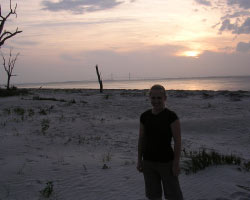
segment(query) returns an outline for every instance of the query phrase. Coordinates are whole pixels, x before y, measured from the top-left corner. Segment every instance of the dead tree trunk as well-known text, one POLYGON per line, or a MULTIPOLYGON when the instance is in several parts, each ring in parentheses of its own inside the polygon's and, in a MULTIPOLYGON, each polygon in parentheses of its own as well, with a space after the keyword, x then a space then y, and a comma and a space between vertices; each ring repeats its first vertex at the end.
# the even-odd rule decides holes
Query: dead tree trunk
POLYGON ((23 32, 18 30, 18 26, 14 32, 12 32, 4 30, 4 27, 5 23, 10 15, 14 15, 13 14, 17 16, 16 10, 17 6, 17 3, 14 9, 13 10, 11 0, 10 1, 10 10, 8 14, 4 17, 2 14, 1 9, 1 4, 0 7, 0 49, 1 47, 7 39, 8 39, 16 35, 17 34, 23 32))
POLYGON ((12 51, 10 48, 9 60, 8 58, 8 63, 6 63, 6 60, 3 54, 1 54, 3 59, 3 64, 5 72, 6 70, 7 78, 7 83, 6 87, 8 91, 10 88, 10 80, 12 76, 16 76, 17 75, 13 75, 13 70, 15 66, 16 61, 19 55, 19 54, 18 52, 14 58, 12 56, 12 51))
POLYGON ((98 69, 98 65, 96 65, 96 71, 98 79, 98 80, 100 87, 100 93, 104 92, 103 91, 103 85, 102 81, 101 76, 98 69))

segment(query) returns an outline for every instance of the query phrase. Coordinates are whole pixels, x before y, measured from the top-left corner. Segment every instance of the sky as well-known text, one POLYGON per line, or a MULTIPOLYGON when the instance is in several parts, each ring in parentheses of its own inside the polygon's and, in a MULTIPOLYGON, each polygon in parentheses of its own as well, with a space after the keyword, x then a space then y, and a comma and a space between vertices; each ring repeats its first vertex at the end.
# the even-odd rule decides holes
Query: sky
MULTIPOLYGON (((111 79, 146 78, 167 78, 190 77, 219 76, 233 76, 250 75, 250 0, 244 0, 24 0, 12 0, 12 8, 17 4, 17 17, 13 15, 9 17, 4 28, 9 31, 13 31, 17 28, 23 32, 7 40, 0 50, 7 59, 11 48, 13 55, 20 53, 13 74, 18 75, 12 77, 12 82, 21 83, 72 81, 93 80, 97 79, 95 68, 97 64, 104 80, 111 79)), ((2 15, 4 16, 9 12, 10 0, 0 0, 2 15)), ((0 56, 0 83, 5 83, 6 77, 0 56)))

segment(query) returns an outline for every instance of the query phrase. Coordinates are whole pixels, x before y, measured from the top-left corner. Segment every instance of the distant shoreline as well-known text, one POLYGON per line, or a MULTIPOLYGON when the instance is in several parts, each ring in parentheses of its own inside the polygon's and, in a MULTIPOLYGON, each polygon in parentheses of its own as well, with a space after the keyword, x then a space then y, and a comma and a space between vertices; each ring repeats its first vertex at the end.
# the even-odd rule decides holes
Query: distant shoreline
MULTIPOLYGON (((188 77, 170 77, 166 78, 156 77, 148 77, 125 79, 103 79, 103 82, 110 82, 135 81, 151 81, 156 80, 154 81, 161 80, 180 80, 185 79, 183 80, 194 79, 207 79, 232 78, 250 78, 250 75, 242 75, 238 76, 214 76, 188 77)), ((66 81, 58 81, 40 82, 35 82, 17 83, 13 83, 13 85, 32 85, 50 84, 54 84, 73 83, 86 83, 90 82, 94 83, 98 83, 98 82, 97 78, 96 80, 78 80, 74 81, 70 80, 66 81)))
MULTIPOLYGON (((250 91, 250 76, 225 76, 223 77, 214 77, 178 78, 151 79, 147 79, 143 80, 139 79, 133 80, 134 79, 128 80, 103 80, 103 87, 105 90, 110 89, 144 89, 149 89, 152 85, 156 84, 160 84, 164 86, 168 90, 206 90, 219 91, 223 90, 234 91, 250 91)), ((78 81, 56 82, 45 83, 15 84, 10 84, 20 88, 35 88, 40 89, 38 88, 55 89, 99 89, 99 84, 97 80, 95 81, 78 81)), ((4 88, 4 86, 0 86, 0 87, 4 88)))
MULTIPOLYGON (((171 90, 166 90, 167 95, 172 96, 176 96, 183 97, 188 96, 203 95, 205 99, 206 98, 210 98, 216 96, 230 96, 235 97, 233 96, 244 97, 250 97, 250 91, 240 90, 235 91, 225 90, 183 90, 179 89, 175 90, 176 89, 169 89, 171 90)), ((88 91, 92 92, 96 94, 104 95, 115 92, 122 93, 120 94, 145 93, 145 94, 150 90, 148 89, 105 89, 104 88, 103 93, 100 93, 99 89, 85 88, 71 88, 67 89, 59 88, 52 89, 54 88, 19 88, 22 89, 27 90, 31 92, 47 91, 50 92, 52 91, 57 92, 79 93, 88 91)))

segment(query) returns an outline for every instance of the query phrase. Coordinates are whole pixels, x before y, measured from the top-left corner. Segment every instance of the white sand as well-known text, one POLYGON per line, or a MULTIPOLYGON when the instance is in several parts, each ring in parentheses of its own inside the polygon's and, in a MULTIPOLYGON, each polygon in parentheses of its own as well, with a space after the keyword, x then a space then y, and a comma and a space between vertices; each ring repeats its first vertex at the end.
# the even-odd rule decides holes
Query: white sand
MULTIPOLYGON (((48 181, 52 181, 54 186, 50 199, 69 200, 145 200, 143 175, 136 171, 137 147, 139 117, 142 112, 150 107, 149 101, 145 95, 146 91, 107 90, 104 94, 99 94, 97 90, 76 90, 72 91, 56 90, 35 90, 29 96, 0 98, 0 199, 23 200, 45 199, 39 192, 45 188, 48 181), (33 100, 34 96, 63 99, 68 102, 45 100, 33 100), (26 109, 23 117, 13 110, 17 108, 26 109), (42 120, 47 120, 48 128, 42 132, 42 120), (108 165, 108 169, 102 169, 104 164, 108 165), (76 103, 69 103, 73 98, 76 103)), ((202 148, 213 149, 219 153, 228 154, 232 153, 248 161, 250 160, 250 92, 244 93, 242 98, 239 92, 235 95, 221 92, 207 92, 209 98, 200 91, 189 92, 181 91, 169 91, 168 106, 178 114, 182 123, 183 148, 190 150, 198 150, 202 148)), ((185 175, 183 172, 180 176, 180 181, 184 196, 186 200, 210 199, 225 200, 250 200, 250 173, 243 170, 239 171, 237 166, 226 166, 209 167, 195 174, 185 175)))

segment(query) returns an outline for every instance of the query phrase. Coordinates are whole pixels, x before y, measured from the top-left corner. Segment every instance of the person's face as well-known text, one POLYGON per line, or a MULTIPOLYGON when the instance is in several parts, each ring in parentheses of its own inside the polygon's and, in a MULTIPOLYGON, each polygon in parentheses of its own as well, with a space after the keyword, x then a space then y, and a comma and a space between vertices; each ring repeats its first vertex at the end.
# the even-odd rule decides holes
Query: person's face
POLYGON ((163 91, 159 89, 160 90, 156 89, 158 90, 152 90, 150 95, 151 105, 152 105, 154 109, 159 110, 165 108, 165 105, 166 97, 163 91))

